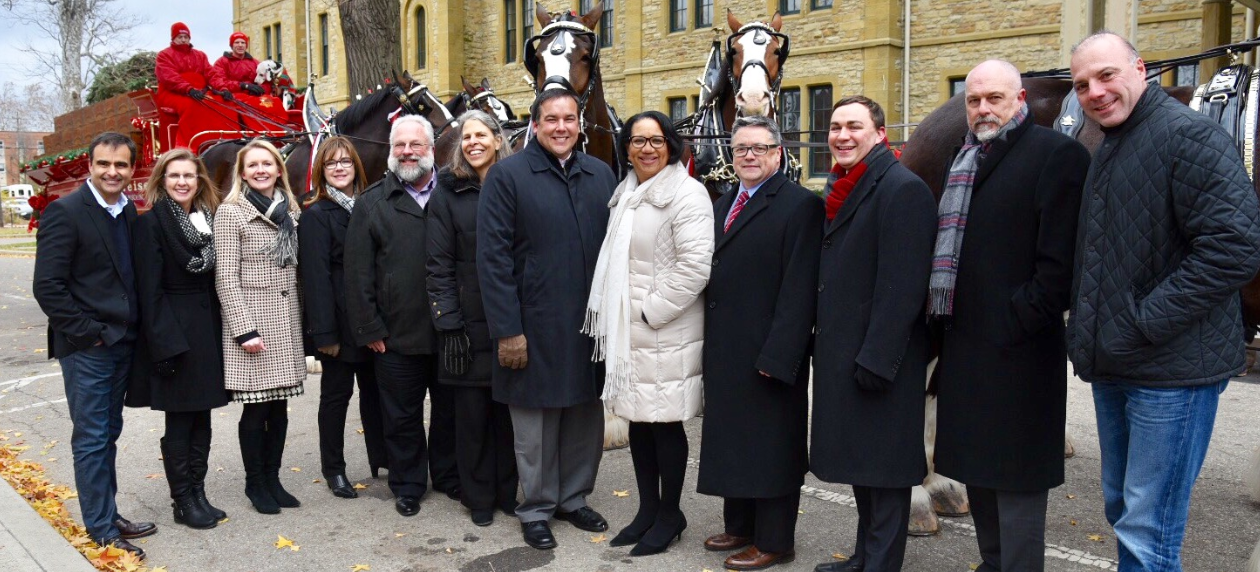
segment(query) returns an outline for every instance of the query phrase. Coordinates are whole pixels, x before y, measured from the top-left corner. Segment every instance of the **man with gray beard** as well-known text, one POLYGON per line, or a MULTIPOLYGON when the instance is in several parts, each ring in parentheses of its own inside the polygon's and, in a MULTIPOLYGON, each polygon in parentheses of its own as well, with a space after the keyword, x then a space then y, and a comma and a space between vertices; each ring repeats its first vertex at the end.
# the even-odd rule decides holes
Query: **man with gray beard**
POLYGON ((454 454, 454 426, 453 393, 438 383, 437 334, 431 322, 426 286, 426 225, 428 201, 435 191, 432 126, 419 116, 403 116, 394 121, 390 136, 391 152, 385 177, 364 192, 352 214, 347 231, 344 258, 348 313, 356 342, 375 351, 382 420, 388 459, 389 486, 396 497, 396 510, 405 517, 419 512, 419 499, 427 490, 426 467, 436 489, 457 500, 460 494, 454 454), (426 389, 431 393, 431 432, 427 445, 423 421, 426 389))

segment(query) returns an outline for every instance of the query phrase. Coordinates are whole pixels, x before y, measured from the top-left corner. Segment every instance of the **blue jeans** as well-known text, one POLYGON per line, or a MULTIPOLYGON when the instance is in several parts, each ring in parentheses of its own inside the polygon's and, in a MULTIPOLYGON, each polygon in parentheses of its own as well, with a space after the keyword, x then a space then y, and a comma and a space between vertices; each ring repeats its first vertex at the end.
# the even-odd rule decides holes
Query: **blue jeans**
POLYGON ((84 523, 91 538, 100 542, 118 538, 120 533, 113 523, 119 517, 115 501, 117 490, 116 467, 117 441, 123 426, 123 403, 134 345, 129 342, 120 342, 110 346, 95 346, 59 359, 73 428, 71 443, 74 460, 75 482, 84 523))
POLYGON ((1157 388, 1095 383, 1093 389, 1102 461, 1102 482, 1106 517, 1116 533, 1120 572, 1178 572, 1182 570, 1180 554, 1188 515, 1192 488, 1204 461, 1213 429, 1219 396, 1226 388, 1228 379, 1214 384, 1179 388, 1157 388))

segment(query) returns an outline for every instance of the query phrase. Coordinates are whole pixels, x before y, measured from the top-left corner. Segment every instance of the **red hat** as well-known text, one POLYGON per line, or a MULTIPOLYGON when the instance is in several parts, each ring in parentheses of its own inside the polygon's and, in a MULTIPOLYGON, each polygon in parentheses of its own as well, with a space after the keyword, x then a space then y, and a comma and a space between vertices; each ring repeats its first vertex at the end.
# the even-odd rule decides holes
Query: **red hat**
POLYGON ((171 25, 171 39, 173 40, 182 33, 191 37, 191 34, 188 26, 181 22, 177 22, 171 25))
POLYGON ((250 42, 249 38, 244 32, 237 31, 230 35, 229 42, 230 47, 237 39, 244 40, 248 46, 250 42))

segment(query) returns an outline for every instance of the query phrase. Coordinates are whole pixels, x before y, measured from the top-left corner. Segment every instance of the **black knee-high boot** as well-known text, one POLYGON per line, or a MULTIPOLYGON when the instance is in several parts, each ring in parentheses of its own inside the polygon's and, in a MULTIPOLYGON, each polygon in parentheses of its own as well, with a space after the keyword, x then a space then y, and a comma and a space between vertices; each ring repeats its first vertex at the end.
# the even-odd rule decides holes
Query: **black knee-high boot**
POLYGON ((300 501, 294 497, 283 488, 278 477, 281 467, 288 422, 285 408, 288 404, 283 400, 272 402, 272 411, 268 418, 265 436, 264 478, 267 490, 281 508, 294 508, 300 506, 300 501))
POLYGON ((171 492, 174 522, 198 529, 206 529, 215 527, 218 521, 211 515, 203 510, 196 501, 192 491, 192 481, 189 465, 189 442, 185 439, 176 439, 163 437, 160 441, 165 471, 171 492))
POLYGON ((660 489, 660 470, 655 449, 654 437, 649 423, 629 422, 630 448, 639 497, 639 509, 632 522, 619 532, 615 538, 610 542, 610 546, 625 546, 637 543, 655 522, 661 504, 660 489))
POLYGON ((265 514, 276 514, 280 512, 280 507, 267 488, 264 476, 266 448, 265 414, 262 408, 263 404, 245 404, 241 419, 238 425, 238 434, 242 458, 246 476, 246 485, 245 492, 251 503, 258 512, 265 514))
POLYGON ((198 419, 191 435, 189 462, 192 480, 192 491, 195 499, 200 506, 217 520, 227 519, 227 514, 222 510, 214 506, 208 501, 205 491, 205 478, 208 473, 208 461, 212 438, 209 411, 205 411, 203 417, 198 419))

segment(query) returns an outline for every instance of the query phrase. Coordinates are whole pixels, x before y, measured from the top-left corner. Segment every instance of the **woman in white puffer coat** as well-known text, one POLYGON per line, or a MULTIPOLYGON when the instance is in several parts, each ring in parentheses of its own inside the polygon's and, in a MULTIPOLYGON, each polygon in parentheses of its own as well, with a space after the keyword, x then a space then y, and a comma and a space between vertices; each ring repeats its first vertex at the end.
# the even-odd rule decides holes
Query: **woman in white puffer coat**
POLYGON ((634 520, 613 539, 611 546, 635 545, 630 556, 662 553, 687 525, 679 504, 689 447, 682 423, 698 413, 701 405, 704 320, 703 291, 709 278, 715 230, 712 204, 703 185, 691 177, 680 161, 684 143, 665 114, 650 110, 631 117, 621 131, 619 151, 633 169, 614 191, 608 228, 596 268, 584 330, 597 340, 595 360, 605 360, 607 372, 603 397, 609 409, 630 422, 630 445, 641 504, 634 520))

